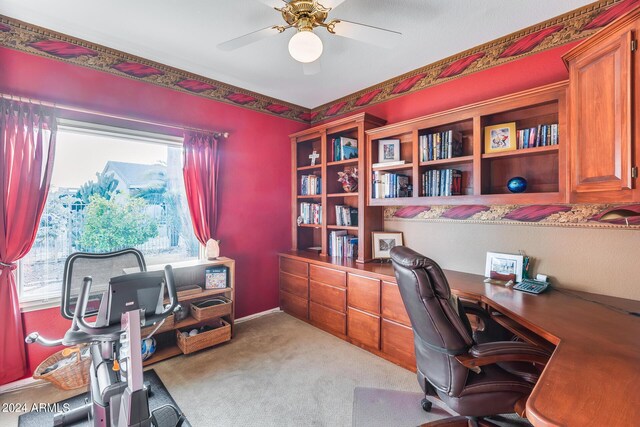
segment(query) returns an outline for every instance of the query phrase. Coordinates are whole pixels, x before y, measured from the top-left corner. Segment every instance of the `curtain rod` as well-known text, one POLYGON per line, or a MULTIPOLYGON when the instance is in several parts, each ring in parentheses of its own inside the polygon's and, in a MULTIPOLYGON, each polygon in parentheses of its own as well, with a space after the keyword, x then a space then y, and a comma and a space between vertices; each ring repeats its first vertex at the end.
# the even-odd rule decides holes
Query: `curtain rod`
POLYGON ((126 121, 184 131, 192 131, 210 134, 217 138, 221 137, 225 139, 229 136, 229 132, 223 132, 185 126, 171 125, 153 121, 101 112, 94 110, 43 101, 31 98, 23 97, 0 93, 0 98, 17 101, 33 103, 47 107, 75 112, 89 114, 126 121))

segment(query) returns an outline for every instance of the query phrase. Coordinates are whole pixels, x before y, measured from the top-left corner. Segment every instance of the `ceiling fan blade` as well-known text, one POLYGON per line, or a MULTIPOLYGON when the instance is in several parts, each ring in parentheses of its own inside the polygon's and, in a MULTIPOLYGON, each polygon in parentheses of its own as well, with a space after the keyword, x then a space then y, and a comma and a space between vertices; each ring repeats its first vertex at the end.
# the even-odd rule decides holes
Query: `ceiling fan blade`
POLYGON ((335 34, 341 36, 353 39, 378 46, 389 48, 395 47, 402 35, 401 33, 394 31, 343 20, 340 20, 335 26, 335 34))
POLYGON ((334 9, 343 3, 346 0, 318 0, 318 4, 319 3, 326 8, 329 8, 334 9))
POLYGON ((282 7, 283 5, 283 3, 288 3, 288 1, 286 0, 256 0, 268 6, 273 8, 278 7, 282 7))
POLYGON ((319 59, 309 63, 302 63, 303 70, 303 74, 306 75, 315 75, 321 72, 322 68, 321 60, 319 59))
POLYGON ((217 46, 220 50, 229 51, 234 50, 245 46, 260 40, 280 33, 280 31, 273 27, 268 27, 263 29, 255 31, 219 44, 217 46))

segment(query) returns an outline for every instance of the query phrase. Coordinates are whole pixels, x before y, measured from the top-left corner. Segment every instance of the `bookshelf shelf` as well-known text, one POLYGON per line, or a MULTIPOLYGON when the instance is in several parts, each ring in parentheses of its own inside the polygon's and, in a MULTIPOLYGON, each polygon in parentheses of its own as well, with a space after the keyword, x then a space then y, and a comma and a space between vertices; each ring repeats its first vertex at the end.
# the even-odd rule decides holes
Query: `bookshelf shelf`
POLYGON ((347 226, 331 225, 327 225, 327 229, 338 230, 346 230, 357 231, 359 230, 358 226, 347 226))
POLYGON ((567 138, 567 94, 568 82, 564 81, 482 102, 373 129, 367 131, 367 175, 370 180, 366 195, 369 206, 401 206, 451 204, 530 204, 567 202, 566 184, 567 162, 566 152, 567 138), (512 128, 509 142, 515 146, 528 144, 534 147, 494 153, 485 153, 485 138, 490 128, 512 128), (404 160, 406 164, 388 167, 373 167, 378 161, 381 141, 399 140, 399 160, 404 160), (527 189, 524 193, 512 194, 507 190, 507 182, 514 177, 524 177, 527 181, 527 189), (410 197, 379 198, 380 195, 403 195, 408 193, 410 197), (441 159, 437 157, 457 156, 441 159))
POLYGON ((348 192, 343 192, 341 193, 333 193, 327 194, 327 197, 330 198, 353 197, 356 197, 360 194, 357 192, 352 192, 346 193, 348 192))
POLYGON ((559 145, 553 145, 551 146, 546 146, 530 148, 514 150, 515 151, 502 152, 496 153, 482 154, 482 159, 486 159, 508 157, 516 157, 532 155, 538 155, 546 153, 555 152, 559 151, 559 145))
POLYGON ((292 250, 306 250, 310 248, 319 248, 319 255, 329 255, 329 248, 332 234, 345 234, 344 241, 351 246, 357 245, 357 262, 364 262, 371 259, 371 231, 381 229, 383 224, 382 209, 368 206, 366 202, 368 179, 366 172, 366 156, 367 148, 365 131, 385 124, 384 120, 362 113, 317 126, 291 135, 293 169, 291 190, 294 203, 291 219, 292 229, 292 250), (310 196, 300 196, 302 181, 310 172, 320 177, 321 194, 310 196), (358 192, 343 192, 338 173, 352 171, 357 168, 359 177, 358 192), (297 225, 297 219, 302 213, 308 214, 309 206, 304 203, 311 203, 319 206, 322 224, 309 224, 297 225), (354 215, 357 215, 357 226, 337 226, 337 214, 349 215, 352 223, 356 223, 354 215), (309 167, 309 157, 314 151, 319 155, 316 167, 309 167), (359 157, 346 160, 333 160, 355 154, 359 157))
POLYGON ((352 165, 357 166, 359 160, 360 159, 356 158, 355 159, 351 159, 338 161, 329 162, 328 161, 327 166, 347 166, 352 165))
POLYGON ((315 164, 317 165, 307 166, 302 166, 297 168, 298 171, 302 171, 319 169, 321 168, 321 164, 315 164))
POLYGON ((454 158, 435 160, 420 162, 420 166, 434 166, 451 165, 467 163, 473 163, 473 158, 472 154, 467 156, 455 157, 454 158))
POLYGON ((412 163, 406 163, 401 165, 387 166, 382 166, 374 168, 371 169, 374 171, 388 171, 405 170, 410 169, 414 166, 413 165, 412 163))

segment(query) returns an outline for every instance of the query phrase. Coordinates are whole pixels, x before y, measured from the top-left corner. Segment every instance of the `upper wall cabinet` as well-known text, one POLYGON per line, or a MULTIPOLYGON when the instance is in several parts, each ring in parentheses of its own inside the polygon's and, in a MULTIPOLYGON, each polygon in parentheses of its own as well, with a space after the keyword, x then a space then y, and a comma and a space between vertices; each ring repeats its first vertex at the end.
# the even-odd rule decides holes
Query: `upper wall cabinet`
POLYGON ((637 176, 638 154, 635 146, 638 136, 638 112, 634 105, 640 99, 639 74, 637 52, 637 35, 640 28, 640 9, 616 21, 567 53, 563 58, 569 70, 569 134, 570 200, 574 202, 632 202, 640 199, 636 181, 637 176))

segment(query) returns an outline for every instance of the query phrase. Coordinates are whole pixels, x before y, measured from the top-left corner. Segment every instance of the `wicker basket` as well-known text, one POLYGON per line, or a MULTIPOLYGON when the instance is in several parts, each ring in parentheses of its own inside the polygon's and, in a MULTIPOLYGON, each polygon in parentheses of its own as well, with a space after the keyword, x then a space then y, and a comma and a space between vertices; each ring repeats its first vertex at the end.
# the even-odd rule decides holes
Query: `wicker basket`
POLYGON ((220 343, 228 341, 231 339, 231 326, 224 319, 220 319, 221 325, 215 329, 200 333, 191 337, 184 337, 180 330, 176 331, 176 342, 183 354, 189 354, 220 343))
POLYGON ((39 364, 34 373, 33 378, 46 380, 63 390, 71 390, 87 386, 89 381, 89 370, 91 362, 91 357, 80 358, 81 350, 75 351, 77 360, 74 362, 58 368, 47 373, 43 373, 46 369, 61 360, 70 357, 63 355, 63 352, 67 353, 70 350, 67 349, 56 352, 39 364))
POLYGON ((232 305, 231 300, 225 297, 219 296, 208 300, 195 302, 191 304, 191 316, 197 320, 201 321, 230 314, 232 310, 232 305), (206 303, 213 299, 225 302, 215 305, 201 307, 200 304, 206 303))

